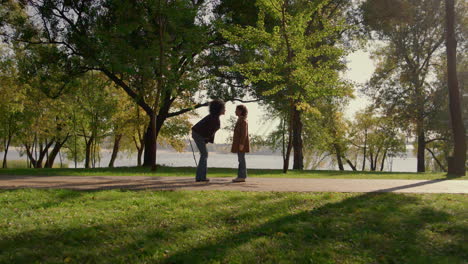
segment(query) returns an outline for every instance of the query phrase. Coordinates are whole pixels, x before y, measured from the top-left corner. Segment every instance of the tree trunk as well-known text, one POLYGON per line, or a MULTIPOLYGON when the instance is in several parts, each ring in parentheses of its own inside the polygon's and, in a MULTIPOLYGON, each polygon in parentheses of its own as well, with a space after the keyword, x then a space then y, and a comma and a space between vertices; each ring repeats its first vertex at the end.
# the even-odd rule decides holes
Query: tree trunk
POLYGON ((137 156, 137 165, 140 166, 142 165, 142 156, 144 148, 142 147, 137 150, 138 151, 137 156))
POLYGON ((43 167, 42 163, 43 159, 43 154, 42 156, 43 150, 42 143, 38 144, 36 146, 36 154, 35 152, 36 157, 35 168, 41 168, 43 167), (39 147, 39 154, 37 150, 38 149, 38 145, 39 147))
POLYGON ((458 176, 464 176, 466 172, 465 164, 466 160, 466 147, 465 128, 462 116, 460 92, 458 86, 456 63, 456 47, 457 45, 455 37, 455 0, 446 0, 446 42, 447 64, 448 79, 449 99, 449 104, 453 136, 453 143, 454 147, 453 158, 453 164, 449 163, 448 172, 450 174, 458 176))
POLYGON ((345 159, 347 163, 352 169, 353 171, 357 171, 357 169, 355 165, 347 158, 345 158, 345 159))
POLYGON ((121 137, 122 139, 122 134, 117 134, 116 136, 115 134, 114 141, 113 150, 111 156, 110 162, 109 163, 109 167, 112 168, 114 167, 114 163, 117 157, 120 145, 121 137))
POLYGON ((377 169, 378 159, 381 149, 380 147, 379 147, 375 155, 373 164, 374 168, 373 166, 373 171, 376 171, 377 169))
POLYGON ((292 141, 294 152, 293 169, 298 170, 303 170, 304 168, 304 164, 303 145, 302 134, 303 126, 301 118, 301 113, 294 106, 294 109, 292 109, 293 113, 293 130, 292 141))
MULTIPOLYGON (((26 151, 26 153, 30 160, 31 164, 33 168, 43 168, 42 163, 45 156, 48 151, 48 150, 53 143, 53 140, 47 144, 43 149, 41 144, 39 153, 39 157, 37 157, 37 145, 36 147, 28 145, 29 144, 24 144, 26 151)), ((36 145, 35 142, 34 145, 36 145)))
POLYGON ((338 144, 334 144, 335 152, 336 152, 336 156, 339 168, 340 171, 344 171, 344 167, 342 159, 342 155, 341 150, 338 144))
POLYGON ((138 132, 138 139, 134 136, 133 135, 133 140, 136 148, 137 150, 137 166, 141 166, 142 164, 142 156, 144 148, 144 137, 141 136, 140 132, 138 132))
POLYGON ((51 140, 51 141, 46 144, 45 145, 43 149, 42 144, 41 142, 40 146, 39 157, 36 162, 36 168, 43 168, 43 162, 45 157, 48 156, 48 151, 49 149, 52 145, 54 141, 55 140, 51 140))
POLYGON ((54 147, 51 152, 48 156, 48 158, 46 161, 45 168, 53 168, 53 167, 56 157, 59 153, 61 149, 70 136, 68 134, 63 141, 59 141, 55 143, 54 147))
MULTIPOLYGON (((285 153, 284 152, 283 159, 283 173, 287 173, 287 172, 289 169, 289 164, 290 156, 292 148, 292 134, 293 130, 292 129, 292 111, 289 115, 288 135, 288 140, 285 153)), ((283 145, 284 143, 284 132, 283 134, 283 145)))
POLYGON ((369 155, 370 167, 370 171, 373 171, 373 166, 374 168, 373 162, 374 158, 373 160, 373 151, 369 151, 369 155))
POLYGON ((29 146, 28 144, 24 144, 25 150, 26 148, 26 153, 29 160, 30 166, 31 167, 35 168, 36 166, 36 162, 33 155, 33 147, 29 146))
POLYGON ((366 159, 367 143, 367 129, 365 129, 364 147, 363 160, 362 167, 362 171, 365 171, 366 159))
POLYGON ((137 150, 137 166, 141 166, 142 164, 142 156, 144 148, 144 138, 139 136, 138 142, 134 135, 133 139, 135 144, 135 146, 137 150))
POLYGON ((387 155, 387 150, 385 150, 383 154, 383 157, 382 158, 380 171, 383 171, 384 169, 385 160, 387 155))
POLYGON ((418 134, 417 138, 418 142, 417 147, 417 172, 425 172, 425 153, 426 143, 424 130, 421 124, 418 129, 418 134))
POLYGON ((145 143, 144 152, 144 159, 143 166, 151 167, 152 168, 156 166, 156 151, 157 146, 156 129, 156 116, 153 114, 148 117, 150 117, 150 121, 144 136, 145 143))
POLYGON ((7 168, 7 155, 9 148, 12 136, 10 134, 6 140, 5 149, 3 160, 2 166, 3 168, 7 168))
POLYGON ((287 173, 287 172, 289 169, 289 164, 290 156, 292 148, 292 140, 291 134, 288 141, 288 142, 286 151, 285 156, 283 160, 283 173, 287 173))
POLYGON ((90 168, 91 164, 91 150, 92 144, 94 140, 94 136, 91 136, 88 141, 86 141, 85 159, 85 168, 90 168))

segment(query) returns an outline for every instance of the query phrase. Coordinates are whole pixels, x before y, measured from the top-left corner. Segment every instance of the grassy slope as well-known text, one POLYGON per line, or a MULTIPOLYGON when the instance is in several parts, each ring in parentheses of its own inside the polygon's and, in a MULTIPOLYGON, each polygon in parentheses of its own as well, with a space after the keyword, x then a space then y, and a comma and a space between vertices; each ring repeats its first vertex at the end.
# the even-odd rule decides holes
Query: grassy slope
MULTIPOLYGON (((159 167, 158 172, 151 172, 148 168, 138 167, 121 167, 117 168, 74 169, 70 168, 66 169, 0 169, 0 175, 47 175, 52 176, 56 175, 75 176, 79 175, 88 176, 94 175, 97 176, 109 175, 122 176, 126 175, 153 176, 194 176, 196 169, 189 167, 159 167)), ((348 171, 344 172, 336 171, 290 171, 285 175, 279 170, 255 169, 248 169, 249 177, 277 177, 300 178, 340 178, 357 179, 361 178, 376 179, 447 179, 446 173, 401 173, 379 172, 354 172, 348 171)), ((236 169, 216 168, 209 168, 208 173, 208 177, 232 177, 236 175, 236 169)), ((459 180, 468 180, 468 176, 455 178, 459 180)))
POLYGON ((81 192, 65 190, 15 190, 0 192, 0 263, 241 263, 465 263, 468 259, 468 196, 442 194, 422 195, 392 194, 283 193, 225 192, 183 192, 117 191, 81 192))

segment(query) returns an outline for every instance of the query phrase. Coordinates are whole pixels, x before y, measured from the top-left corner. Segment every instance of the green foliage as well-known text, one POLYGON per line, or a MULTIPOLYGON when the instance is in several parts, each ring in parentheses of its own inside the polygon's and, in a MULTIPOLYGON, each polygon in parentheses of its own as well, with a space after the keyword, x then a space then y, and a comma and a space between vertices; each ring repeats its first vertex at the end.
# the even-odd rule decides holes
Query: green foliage
POLYGON ((364 1, 363 8, 366 23, 379 40, 385 40, 384 45, 374 50, 373 58, 378 62, 376 70, 364 91, 373 98, 377 106, 383 108, 385 113, 399 119, 401 125, 415 129, 416 123, 426 122, 429 114, 434 108, 430 101, 434 93, 433 88, 428 83, 427 79, 433 69, 435 56, 440 50, 444 41, 444 12, 440 12, 442 1, 426 0, 410 1, 402 0, 396 1, 376 0, 364 1))
MULTIPOLYGON (((383 166, 388 159, 395 157, 402 157, 406 155, 406 143, 405 136, 393 119, 381 115, 372 108, 368 108, 355 114, 354 122, 351 125, 349 135, 350 147, 351 145, 350 151, 355 160, 366 160, 368 165, 364 169, 368 167, 371 171, 382 170, 383 166)), ((362 166, 363 161, 358 165, 362 166)))
MULTIPOLYGON (((83 162, 85 159, 85 149, 86 143, 83 137, 78 136, 73 134, 67 142, 65 143, 63 152, 65 157, 70 161, 75 161, 78 163, 83 162)), ((74 162, 73 165, 71 166, 74 166, 74 162)))
MULTIPOLYGON (((13 169, 24 169, 29 168, 29 165, 27 161, 23 160, 11 160, 9 161, 8 162, 8 168, 13 169)), ((68 168, 68 164, 60 164, 58 161, 55 165, 54 163, 54 168, 68 168)))
POLYGON ((24 124, 23 120, 24 114, 24 101, 27 95, 26 90, 26 86, 17 81, 18 75, 18 71, 13 56, 9 55, 10 50, 0 44, 0 138, 2 142, 0 149, 2 152, 12 140, 16 140, 16 134, 24 124))
POLYGON ((15 169, 24 169, 29 167, 29 165, 27 161, 23 160, 11 160, 9 161, 8 162, 8 168, 15 169))
POLYGON ((307 1, 291 2, 287 0, 269 1, 258 0, 255 4, 259 11, 256 26, 250 25, 245 26, 237 25, 228 26, 221 31, 223 35, 231 44, 251 53, 251 59, 244 62, 241 62, 225 70, 239 72, 247 78, 247 82, 256 85, 258 89, 257 94, 263 97, 271 97, 278 94, 283 99, 298 101, 296 107, 302 111, 308 111, 312 106, 308 103, 315 99, 325 96, 342 96, 351 94, 350 87, 339 78, 339 70, 345 68, 340 59, 347 53, 337 43, 340 33, 347 28, 342 17, 336 16, 329 18, 326 7, 328 1, 311 2, 307 1))
POLYGON ((189 120, 190 116, 186 115, 170 118, 166 124, 161 131, 160 137, 158 139, 158 143, 165 145, 169 145, 177 151, 181 152, 185 149, 186 145, 186 140, 189 135, 192 124, 189 120))
POLYGON ((77 85, 77 78, 82 74, 74 64, 74 60, 68 58, 54 45, 37 45, 35 46, 28 46, 27 49, 17 49, 16 52, 17 61, 20 74, 18 81, 28 84, 30 86, 40 90, 49 98, 56 99, 72 87, 77 85))

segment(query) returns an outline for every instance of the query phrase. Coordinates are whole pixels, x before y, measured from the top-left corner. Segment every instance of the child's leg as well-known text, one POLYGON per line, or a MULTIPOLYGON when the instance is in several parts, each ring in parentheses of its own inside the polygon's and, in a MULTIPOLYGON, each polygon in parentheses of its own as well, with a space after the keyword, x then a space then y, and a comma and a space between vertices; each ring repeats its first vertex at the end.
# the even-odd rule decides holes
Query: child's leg
POLYGON ((243 152, 238 152, 238 159, 239 163, 238 172, 238 178, 243 178, 244 180, 247 176, 246 163, 245 157, 245 153, 243 152))

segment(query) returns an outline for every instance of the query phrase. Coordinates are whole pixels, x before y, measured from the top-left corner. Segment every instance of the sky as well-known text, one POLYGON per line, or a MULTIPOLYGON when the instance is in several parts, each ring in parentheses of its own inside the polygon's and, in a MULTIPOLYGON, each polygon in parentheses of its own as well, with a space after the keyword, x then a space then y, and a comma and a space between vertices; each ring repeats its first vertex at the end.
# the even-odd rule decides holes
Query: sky
MULTIPOLYGON (((357 84, 365 83, 371 76, 375 68, 374 62, 370 59, 370 54, 365 51, 359 50, 352 53, 347 56, 347 62, 348 69, 344 75, 347 79, 352 81, 357 84)), ((249 111, 248 117, 249 129, 249 134, 266 135, 278 124, 273 120, 265 120, 265 110, 256 103, 247 103, 246 105, 249 111)), ((354 92, 355 98, 350 100, 350 102, 345 111, 345 116, 349 119, 353 119, 354 113, 366 107, 370 102, 361 94, 357 91, 354 92)), ((237 102, 232 103, 228 102, 226 105, 226 114, 221 117, 221 127, 227 124, 227 122, 231 116, 235 118, 235 107, 241 103, 237 102)), ((220 129, 217 133, 214 142, 220 144, 225 143, 231 132, 220 129)), ((200 119, 201 118, 208 114, 208 107, 204 107, 197 110, 200 119)), ((196 122, 199 120, 196 119, 191 121, 196 122)))

